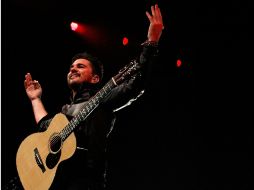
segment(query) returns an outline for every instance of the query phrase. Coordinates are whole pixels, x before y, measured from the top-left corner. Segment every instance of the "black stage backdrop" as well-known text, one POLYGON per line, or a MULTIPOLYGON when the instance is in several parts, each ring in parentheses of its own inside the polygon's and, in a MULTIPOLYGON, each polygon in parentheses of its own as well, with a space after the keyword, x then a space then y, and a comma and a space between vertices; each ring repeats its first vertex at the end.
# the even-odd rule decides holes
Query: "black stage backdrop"
POLYGON ((4 0, 2 4, 2 40, 1 75, 2 79, 1 90, 1 166, 2 186, 17 175, 15 162, 17 149, 23 139, 36 131, 36 127, 30 103, 26 96, 23 84, 25 74, 30 71, 34 79, 39 80, 43 88, 43 101, 49 113, 58 110, 67 98, 66 74, 69 67, 71 58, 75 53, 86 50, 94 52, 103 60, 105 67, 105 82, 138 53, 138 46, 146 39, 148 23, 145 13, 156 2, 160 5, 165 25, 160 44, 160 56, 158 61, 153 67, 153 73, 148 84, 147 91, 139 101, 119 112, 115 129, 110 140, 109 157, 109 179, 111 190, 140 189, 234 189, 249 189, 253 176, 253 157, 251 153, 253 149, 253 106, 251 66, 249 47, 248 24, 249 3, 232 1, 211 1, 207 2, 182 0, 136 1, 97 1, 75 0, 69 1, 39 0, 35 1, 29 0, 4 0), (71 21, 83 22, 93 28, 93 38, 82 37, 70 30, 69 25, 71 21), (129 45, 123 46, 121 42, 124 36, 129 37, 129 45), (182 61, 182 67, 175 67, 178 59, 182 61))

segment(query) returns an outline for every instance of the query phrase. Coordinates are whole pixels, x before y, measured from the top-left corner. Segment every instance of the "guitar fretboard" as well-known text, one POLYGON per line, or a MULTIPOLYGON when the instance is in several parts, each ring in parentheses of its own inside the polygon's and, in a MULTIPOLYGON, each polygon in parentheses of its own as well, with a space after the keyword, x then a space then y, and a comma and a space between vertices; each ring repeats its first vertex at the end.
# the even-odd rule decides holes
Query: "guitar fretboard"
POLYGON ((113 77, 109 82, 105 83, 107 84, 91 98, 89 100, 84 106, 79 113, 72 118, 68 124, 60 133, 60 135, 63 141, 69 136, 80 123, 81 122, 85 120, 89 115, 101 102, 111 91, 117 84, 115 82, 113 77))

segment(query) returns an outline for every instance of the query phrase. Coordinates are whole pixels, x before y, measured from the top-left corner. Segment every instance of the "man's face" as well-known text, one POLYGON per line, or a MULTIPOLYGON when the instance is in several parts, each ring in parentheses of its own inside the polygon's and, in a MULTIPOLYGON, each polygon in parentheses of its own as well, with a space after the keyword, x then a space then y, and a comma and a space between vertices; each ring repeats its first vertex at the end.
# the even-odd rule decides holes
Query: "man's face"
POLYGON ((87 60, 82 58, 74 61, 70 68, 69 72, 67 76, 67 81, 69 86, 78 85, 84 83, 97 83, 99 80, 99 76, 93 73, 93 69, 91 63, 87 60))

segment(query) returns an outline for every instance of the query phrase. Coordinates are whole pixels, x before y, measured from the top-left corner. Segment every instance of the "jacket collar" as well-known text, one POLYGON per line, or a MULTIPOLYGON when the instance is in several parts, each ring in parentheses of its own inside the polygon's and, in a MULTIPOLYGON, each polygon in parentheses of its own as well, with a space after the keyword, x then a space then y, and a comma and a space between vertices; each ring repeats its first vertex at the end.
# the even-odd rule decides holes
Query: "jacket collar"
POLYGON ((72 104, 74 103, 78 103, 83 102, 88 100, 94 95, 95 95, 98 90, 98 89, 97 85, 91 84, 85 84, 87 85, 82 85, 77 92, 77 94, 73 97, 71 92, 70 100, 72 104))

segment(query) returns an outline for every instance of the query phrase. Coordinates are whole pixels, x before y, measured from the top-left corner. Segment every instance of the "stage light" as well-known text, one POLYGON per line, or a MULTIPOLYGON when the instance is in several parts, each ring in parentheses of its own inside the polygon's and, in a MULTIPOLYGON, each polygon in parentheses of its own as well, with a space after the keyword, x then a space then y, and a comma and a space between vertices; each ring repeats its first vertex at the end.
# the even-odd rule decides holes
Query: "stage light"
POLYGON ((176 62, 176 66, 179 67, 182 65, 182 62, 179 58, 176 62))
POLYGON ((125 47, 128 43, 128 38, 126 37, 124 37, 122 41, 122 42, 125 47))
POLYGON ((71 29, 71 30, 76 31, 78 29, 79 25, 77 23, 73 22, 72 21, 70 25, 71 29))

